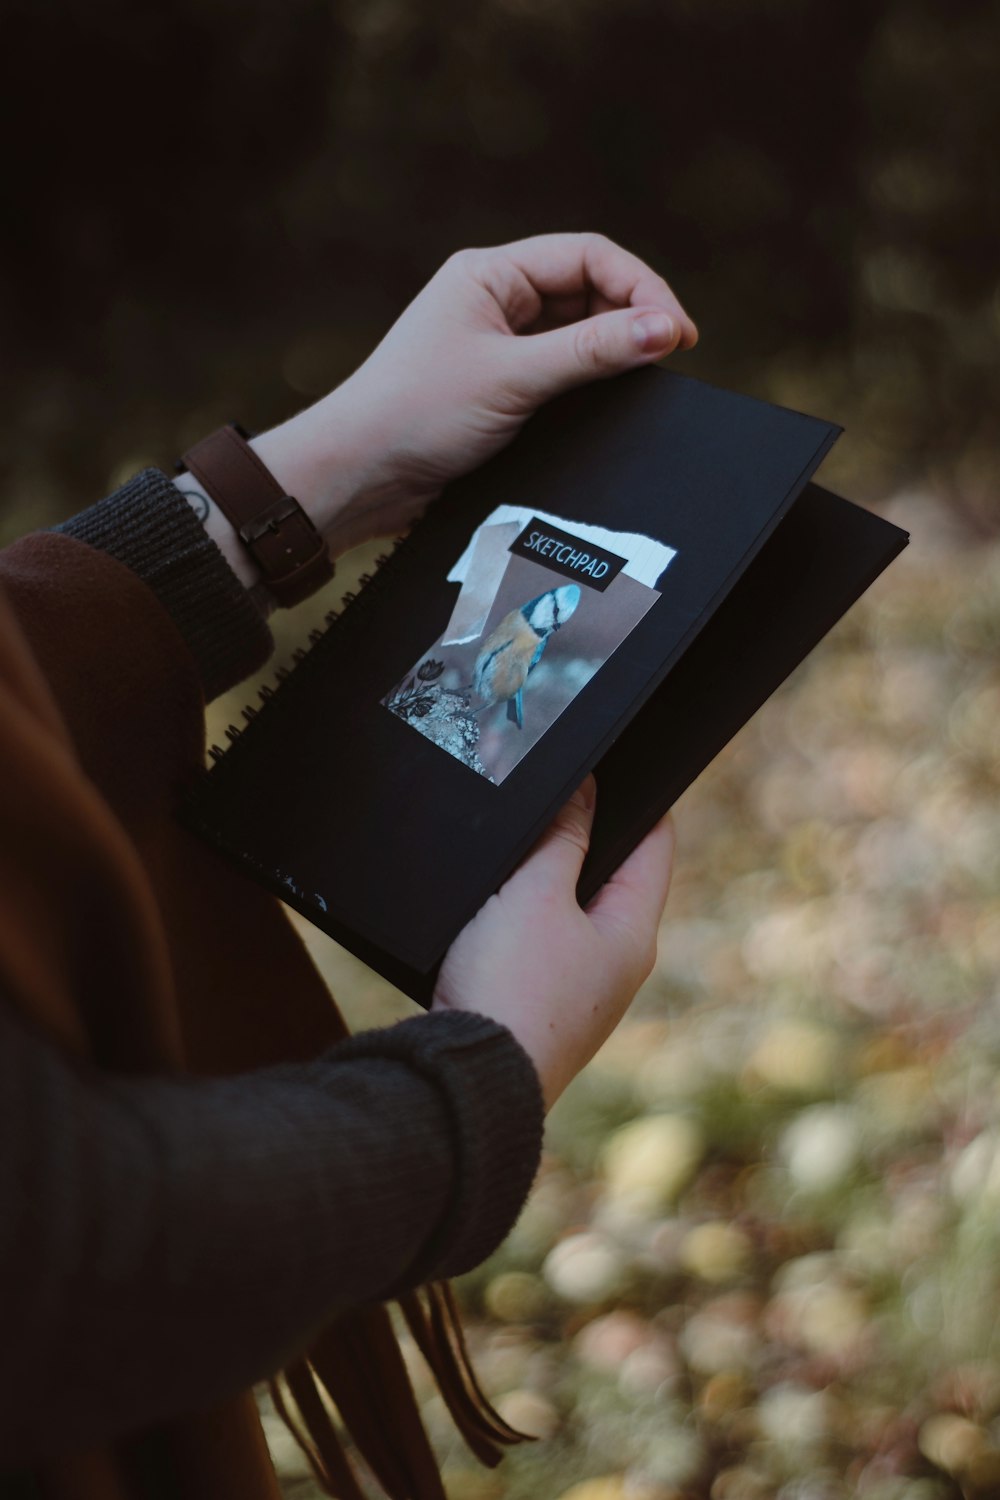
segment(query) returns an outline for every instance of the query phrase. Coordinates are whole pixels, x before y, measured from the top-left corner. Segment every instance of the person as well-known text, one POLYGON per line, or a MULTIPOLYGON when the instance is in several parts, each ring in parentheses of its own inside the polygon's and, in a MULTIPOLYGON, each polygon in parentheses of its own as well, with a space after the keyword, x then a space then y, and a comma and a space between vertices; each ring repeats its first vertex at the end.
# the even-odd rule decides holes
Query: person
MULTIPOLYGON (((52 531, 23 538, 0 554, 0 843, 0 1086, 5 1122, 0 1139, 0 1267, 5 1288, 5 1388, 0 1395, 0 1475, 44 1476, 47 1494, 159 1494, 143 1454, 169 1454, 175 1494, 223 1492, 184 1470, 184 1421, 221 1408, 301 1351, 331 1318, 480 1264, 512 1228, 537 1170, 544 1114, 611 1032, 650 970, 671 868, 673 831, 664 819, 583 911, 574 898, 596 797, 589 777, 533 851, 446 954, 429 1012, 330 1044, 332 1005, 276 902, 181 829, 172 815, 178 791, 202 766, 204 704, 267 660, 273 599, 238 533, 196 479, 150 469, 52 531)), ((542 403, 577 384, 624 371, 694 344, 697 330, 666 283, 638 258, 597 234, 552 234, 451 257, 358 370, 324 399, 250 442, 255 455, 314 521, 333 557, 368 538, 407 529, 448 482, 494 455, 542 403)))

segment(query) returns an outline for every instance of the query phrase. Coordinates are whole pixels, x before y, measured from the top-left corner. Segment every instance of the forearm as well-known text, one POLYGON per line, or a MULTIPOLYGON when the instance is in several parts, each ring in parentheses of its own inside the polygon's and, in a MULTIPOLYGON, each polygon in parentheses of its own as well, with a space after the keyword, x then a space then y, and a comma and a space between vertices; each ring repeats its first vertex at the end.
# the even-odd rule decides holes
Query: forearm
POLYGON ((5 1327, 6 1364, 18 1377, 0 1405, 0 1462, 29 1462, 46 1452, 56 1430, 67 1446, 101 1439, 223 1398, 272 1373, 340 1310, 391 1295, 420 1281, 456 1273, 481 1260, 509 1229, 534 1176, 541 1139, 541 1105, 532 1068, 507 1033, 482 1017, 419 1018, 383 1032, 360 1034, 313 1062, 224 1080, 113 1077, 73 1064, 0 1006, 0 1078, 14 1128, 0 1140, 0 1181, 5 1209, 0 1225, 0 1273, 12 1295, 5 1327))
MULTIPOLYGON (((212 700, 262 667, 274 649, 267 619, 274 606, 250 554, 216 505, 207 497, 189 473, 172 481, 159 469, 147 469, 110 495, 55 528, 125 562, 154 592, 186 642, 198 668, 206 701, 212 700)), ((398 511, 398 495, 378 464, 378 438, 355 413, 353 393, 345 387, 251 442, 282 487, 300 501, 326 539, 333 556, 378 532, 388 533, 405 526, 412 517, 398 511)))

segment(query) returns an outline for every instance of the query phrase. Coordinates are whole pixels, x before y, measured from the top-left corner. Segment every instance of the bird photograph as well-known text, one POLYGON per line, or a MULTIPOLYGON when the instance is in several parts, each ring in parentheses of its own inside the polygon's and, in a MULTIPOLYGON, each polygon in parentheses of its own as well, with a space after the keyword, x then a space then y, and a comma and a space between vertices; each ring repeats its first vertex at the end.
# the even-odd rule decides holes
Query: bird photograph
MULTIPOLYGON (((383 701, 389 710, 473 770, 496 782, 503 780, 600 666, 586 628, 572 632, 568 650, 551 650, 542 664, 547 645, 577 612, 583 592, 577 584, 565 584, 536 593, 512 609, 513 600, 523 599, 552 574, 520 559, 510 559, 496 584, 490 619, 482 621, 481 634, 458 643, 443 638, 383 701), (528 693, 527 725, 525 703, 526 688, 528 693)), ((589 613, 581 609, 578 620, 589 613)))
POLYGON ((657 591, 621 572, 605 590, 560 580, 554 570, 505 550, 489 559, 487 574, 474 574, 463 580, 463 590, 476 604, 464 617, 476 627, 456 641, 453 619, 462 612, 457 602, 450 625, 382 701, 387 710, 468 768, 499 785, 547 733, 659 597, 657 591))
POLYGON ((481 702, 479 711, 506 702, 506 718, 520 730, 524 729, 524 692, 530 676, 539 663, 551 636, 565 625, 575 612, 580 602, 581 590, 577 584, 567 584, 545 592, 506 614, 486 638, 476 658, 473 677, 473 690, 481 702))

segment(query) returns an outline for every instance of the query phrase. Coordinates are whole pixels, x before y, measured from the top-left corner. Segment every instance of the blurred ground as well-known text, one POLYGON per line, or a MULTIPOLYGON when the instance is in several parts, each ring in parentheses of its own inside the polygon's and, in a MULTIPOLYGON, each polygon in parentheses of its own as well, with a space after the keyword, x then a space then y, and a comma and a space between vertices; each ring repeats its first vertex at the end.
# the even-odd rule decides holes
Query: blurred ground
MULTIPOLYGON (((648 257, 671 279, 702 328, 702 344, 676 368, 842 422, 849 430, 819 477, 913 532, 909 550, 682 801, 677 870, 655 974, 622 1029, 552 1114, 543 1174, 509 1243, 462 1286, 484 1384, 512 1421, 545 1437, 488 1474, 462 1452, 415 1359, 414 1373, 455 1500, 972 1500, 1000 1493, 1000 1019, 1000 592, 998 176, 1000 8, 990 0, 823 4, 823 0, 432 0, 289 0, 282 6, 224 0, 75 0, 49 6, 15 0, 6 8, 0 94, 8 119, 0 289, 2 536, 56 520, 233 415, 260 429, 345 376, 450 249, 555 228, 600 228, 648 257)), ((355 1027, 391 1019, 410 1007, 315 933, 306 933, 355 1027)), ((287 1494, 305 1500, 312 1487, 283 1429, 266 1419, 287 1494)), ((351 581, 346 564, 326 597, 285 625, 285 653, 351 581)), ((213 736, 250 695, 248 688, 213 714, 213 736)))

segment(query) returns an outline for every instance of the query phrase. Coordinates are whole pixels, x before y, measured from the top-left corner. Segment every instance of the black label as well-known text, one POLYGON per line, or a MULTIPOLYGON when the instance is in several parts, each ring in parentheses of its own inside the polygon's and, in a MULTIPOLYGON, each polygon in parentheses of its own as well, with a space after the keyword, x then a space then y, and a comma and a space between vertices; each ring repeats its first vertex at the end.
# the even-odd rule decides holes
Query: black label
POLYGON ((626 564, 627 560, 591 542, 583 541, 535 517, 509 547, 510 552, 524 557, 598 591, 604 591, 626 564))

